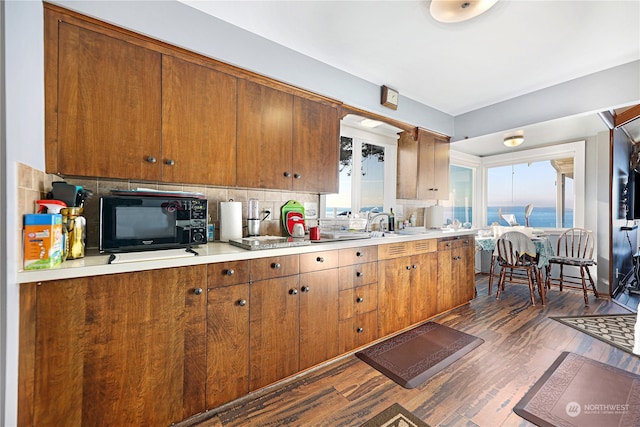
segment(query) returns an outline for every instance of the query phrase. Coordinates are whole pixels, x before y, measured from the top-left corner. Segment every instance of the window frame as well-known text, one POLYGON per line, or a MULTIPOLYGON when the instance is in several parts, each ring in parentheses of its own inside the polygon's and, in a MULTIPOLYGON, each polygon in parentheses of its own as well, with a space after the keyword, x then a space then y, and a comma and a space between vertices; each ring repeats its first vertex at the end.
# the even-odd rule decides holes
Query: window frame
MULTIPOLYGON (((340 137, 347 137, 353 139, 353 147, 354 153, 353 166, 354 170, 359 170, 361 165, 361 150, 363 142, 384 147, 385 151, 384 168, 384 179, 383 186, 384 190, 383 199, 383 204, 384 212, 389 212, 389 209, 396 207, 396 185, 397 163, 397 144, 398 136, 396 132, 373 128, 371 129, 364 129, 356 125, 352 125, 343 121, 340 126, 340 137)), ((351 199, 351 205, 352 213, 359 213, 361 208, 360 203, 360 177, 352 178, 351 199)), ((320 194, 320 211, 323 219, 326 212, 326 194, 320 194)))
POLYGON ((479 209, 473 209, 473 216, 472 223, 475 228, 484 228, 487 220, 488 191, 487 187, 488 179, 488 168, 492 167, 507 166, 514 164, 545 161, 570 157, 574 159, 574 201, 573 208, 574 222, 573 227, 584 227, 585 222, 586 182, 586 140, 577 141, 550 146, 510 152, 483 157, 476 156, 452 150, 450 152, 450 164, 474 169, 474 184, 476 190, 474 194, 473 207, 478 205, 479 209))

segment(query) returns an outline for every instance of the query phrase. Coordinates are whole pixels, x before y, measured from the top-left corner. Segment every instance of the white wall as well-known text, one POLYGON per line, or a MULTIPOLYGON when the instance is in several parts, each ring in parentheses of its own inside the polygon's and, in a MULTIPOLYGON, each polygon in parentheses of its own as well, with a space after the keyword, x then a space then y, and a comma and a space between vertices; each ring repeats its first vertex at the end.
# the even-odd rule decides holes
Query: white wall
MULTIPOLYGON (((17 205, 17 177, 16 162, 22 162, 44 171, 44 95, 43 22, 42 3, 34 1, 6 1, 1 4, 4 9, 4 36, 5 122, 4 136, 6 140, 6 151, 5 168, 6 190, 2 195, 6 207, 5 224, 7 235, 3 242, 18 242, 15 234, 21 225, 21 220, 11 207, 17 205)), ((5 368, 3 382, 2 411, 0 423, 5 426, 16 426, 17 408, 18 333, 19 288, 16 279, 19 249, 9 244, 6 251, 3 285, 2 314, 0 325, 2 332, 2 354, 5 368)))

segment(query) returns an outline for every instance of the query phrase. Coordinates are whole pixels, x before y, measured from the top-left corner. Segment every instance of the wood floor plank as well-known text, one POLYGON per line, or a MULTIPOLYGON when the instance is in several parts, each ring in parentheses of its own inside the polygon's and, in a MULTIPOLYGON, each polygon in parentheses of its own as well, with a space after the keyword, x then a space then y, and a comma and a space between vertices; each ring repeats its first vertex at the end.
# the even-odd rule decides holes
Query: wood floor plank
POLYGON ((625 308, 609 300, 590 298, 590 305, 585 307, 581 292, 550 290, 547 294, 547 305, 531 306, 527 286, 508 285, 499 302, 487 293, 487 277, 479 277, 477 284, 479 296, 468 304, 431 320, 484 339, 484 343, 415 389, 405 389, 354 356, 349 356, 283 384, 266 393, 243 399, 208 413, 211 419, 201 422, 198 427, 261 426, 307 426, 353 427, 360 425, 392 404, 397 402, 433 427, 474 426, 533 426, 512 412, 513 407, 563 351, 570 351, 636 373, 640 373, 640 359, 550 318, 554 316, 630 313, 625 308))

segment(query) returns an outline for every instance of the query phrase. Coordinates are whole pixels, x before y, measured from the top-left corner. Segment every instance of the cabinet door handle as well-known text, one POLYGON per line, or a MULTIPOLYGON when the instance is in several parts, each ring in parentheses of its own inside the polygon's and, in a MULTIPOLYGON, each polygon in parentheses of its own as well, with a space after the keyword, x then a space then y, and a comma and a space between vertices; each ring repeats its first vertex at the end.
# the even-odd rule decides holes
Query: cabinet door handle
POLYGON ((412 268, 414 269, 417 269, 418 266, 414 264, 413 266, 412 264, 412 268))
POLYGON ((148 156, 146 160, 149 163, 153 164, 157 162, 157 159, 156 158, 152 156, 148 156))
POLYGON ((284 177, 291 177, 291 173, 287 171, 286 171, 283 173, 284 177))
POLYGON ((362 297, 357 297, 356 302, 357 303, 362 303, 364 300, 364 298, 362 297))
POLYGON ((244 306, 248 303, 247 302, 245 299, 241 299, 237 301, 237 304, 240 306, 244 306))
POLYGON ((356 331, 358 332, 356 333, 361 333, 365 330, 361 327, 358 327, 356 331))
POLYGON ((317 257, 316 260, 317 262, 322 263, 324 262, 324 258, 322 257, 317 257))
POLYGON ((310 291, 310 287, 306 286, 302 286, 301 291, 304 292, 305 292, 305 293, 310 291))
POLYGON ((363 275, 363 272, 356 272, 356 276, 359 277, 363 277, 364 273, 363 275))
POLYGON ((301 175, 296 173, 295 175, 294 173, 294 179, 301 179, 301 175))
POLYGON ((203 289, 201 288, 195 288, 193 291, 195 295, 201 295, 203 293, 203 289))
POLYGON ((290 289, 289 292, 290 295, 296 295, 298 294, 298 290, 294 288, 292 289, 290 289))
POLYGON ((411 270, 412 267, 408 265, 407 267, 406 265, 406 270, 411 270))
POLYGON ((168 159, 165 161, 166 165, 171 166, 175 165, 175 161, 172 159, 168 159))
POLYGON ((279 269, 281 268, 281 264, 279 263, 273 263, 272 266, 273 269, 279 269))
POLYGON ((227 269, 225 272, 225 273, 227 276, 231 276, 235 274, 235 271, 232 269, 227 269))

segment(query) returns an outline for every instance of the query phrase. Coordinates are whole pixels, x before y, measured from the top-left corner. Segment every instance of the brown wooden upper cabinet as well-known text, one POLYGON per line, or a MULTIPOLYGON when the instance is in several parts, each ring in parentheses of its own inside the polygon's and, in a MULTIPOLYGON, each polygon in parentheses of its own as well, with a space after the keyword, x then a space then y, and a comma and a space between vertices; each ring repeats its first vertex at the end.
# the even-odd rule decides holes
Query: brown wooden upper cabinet
POLYGON ((233 186, 236 182, 236 92, 237 78, 212 69, 204 65, 165 55, 162 62, 162 181, 233 186))
POLYGON ((449 196, 449 143, 446 138, 419 128, 417 141, 407 132, 401 133, 398 144, 397 191, 397 197, 401 199, 436 200, 447 200, 449 196))
POLYGON ((324 192, 338 192, 339 121, 337 107, 301 97, 259 83, 240 79, 238 83, 238 123, 237 146, 238 159, 237 176, 237 185, 242 187, 324 192))
MULTIPOLYGON (((47 37, 46 87, 47 103, 47 171, 67 175, 158 180, 160 176, 160 162, 148 162, 148 158, 160 158, 161 118, 161 54, 149 49, 62 21, 47 19, 48 25, 57 27, 56 38, 47 37)), ((55 29, 48 28, 46 34, 53 34, 55 29)))

